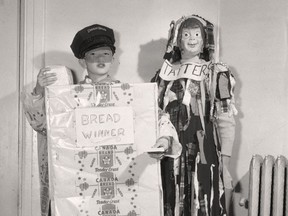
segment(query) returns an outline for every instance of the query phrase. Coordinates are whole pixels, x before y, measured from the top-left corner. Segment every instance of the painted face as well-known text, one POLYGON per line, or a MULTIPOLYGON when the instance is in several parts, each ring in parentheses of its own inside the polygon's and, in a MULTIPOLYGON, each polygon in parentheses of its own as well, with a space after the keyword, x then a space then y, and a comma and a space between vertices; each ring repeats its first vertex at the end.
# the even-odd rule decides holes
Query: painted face
POLYGON ((202 52, 203 46, 203 40, 200 28, 198 27, 194 28, 183 28, 182 33, 181 42, 182 54, 182 58, 190 58, 196 56, 200 53, 202 52))
POLYGON ((85 60, 88 72, 92 73, 96 75, 104 75, 108 73, 110 69, 113 59, 113 55, 112 50, 108 47, 100 47, 86 52, 84 59, 85 60))

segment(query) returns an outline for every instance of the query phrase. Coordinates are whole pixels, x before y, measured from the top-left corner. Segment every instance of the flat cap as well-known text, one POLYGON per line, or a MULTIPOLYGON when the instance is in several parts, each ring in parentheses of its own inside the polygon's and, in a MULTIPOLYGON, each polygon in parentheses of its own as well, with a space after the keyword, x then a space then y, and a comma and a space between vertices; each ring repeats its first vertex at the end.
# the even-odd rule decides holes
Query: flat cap
POLYGON ((107 46, 111 48, 112 52, 115 53, 115 41, 113 29, 107 27, 102 25, 97 24, 93 24, 95 25, 88 26, 84 28, 77 32, 70 46, 76 58, 80 59, 84 58, 86 52, 96 48, 107 46))

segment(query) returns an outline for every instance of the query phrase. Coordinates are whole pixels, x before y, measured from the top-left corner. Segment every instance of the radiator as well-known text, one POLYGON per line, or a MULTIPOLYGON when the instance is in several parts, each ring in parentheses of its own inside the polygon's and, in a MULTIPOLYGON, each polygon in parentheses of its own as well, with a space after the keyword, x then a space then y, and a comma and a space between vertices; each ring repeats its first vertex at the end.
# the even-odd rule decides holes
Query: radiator
POLYGON ((253 155, 250 163, 249 172, 249 183, 248 206, 248 216, 288 216, 288 188, 287 183, 288 179, 287 172, 287 165, 288 163, 286 157, 280 156, 274 157, 270 155, 263 157, 259 155, 253 155))

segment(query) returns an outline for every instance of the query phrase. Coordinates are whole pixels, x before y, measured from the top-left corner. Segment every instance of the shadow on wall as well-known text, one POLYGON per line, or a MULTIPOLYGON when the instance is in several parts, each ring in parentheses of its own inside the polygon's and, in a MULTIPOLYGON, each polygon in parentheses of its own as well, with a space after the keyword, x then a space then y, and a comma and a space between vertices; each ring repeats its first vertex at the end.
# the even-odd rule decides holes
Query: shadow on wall
POLYGON ((156 40, 153 40, 144 45, 140 45, 140 49, 138 57, 138 71, 139 75, 145 83, 146 82, 150 82, 150 81, 154 76, 157 70, 161 68, 163 62, 163 58, 166 46, 167 40, 165 39, 160 39, 156 40))
POLYGON ((239 160, 239 151, 242 140, 241 141, 242 128, 241 119, 242 119, 244 115, 241 109, 241 94, 240 94, 242 86, 242 83, 238 75, 239 74, 235 68, 232 67, 234 66, 229 66, 230 69, 236 81, 236 85, 234 93, 235 97, 235 104, 237 111, 238 109, 238 113, 235 117, 236 127, 235 135, 235 139, 232 153, 231 160, 231 166, 230 164, 231 172, 232 176, 234 176, 234 179, 238 179, 235 172, 237 170, 236 168, 238 164, 239 160))
POLYGON ((117 73, 120 63, 120 56, 122 55, 123 51, 120 47, 120 33, 114 30, 115 43, 116 51, 115 51, 113 63, 110 69, 109 74, 111 77, 115 77, 116 72, 117 73))
POLYGON ((249 188, 249 171, 244 174, 243 176, 237 183, 235 186, 235 192, 233 198, 233 214, 230 214, 236 216, 248 215, 248 204, 249 200, 248 199, 249 191, 248 186, 249 188), (245 187, 242 186, 245 185, 245 187))
MULTIPOLYGON (((237 177, 236 171, 238 166, 241 161, 239 161, 239 151, 241 146, 242 140, 241 141, 242 127, 241 120, 244 116, 244 115, 241 109, 241 97, 240 91, 241 93, 242 83, 240 77, 239 79, 239 74, 235 68, 232 67, 234 66, 229 66, 230 69, 236 81, 236 85, 234 93, 235 95, 235 104, 237 111, 238 109, 238 113, 235 117, 236 127, 235 135, 235 139, 232 153, 230 165, 230 171, 232 176, 234 180, 234 193, 233 210, 234 214, 231 215, 243 215, 247 214, 247 206, 244 205, 240 206, 239 202, 240 202, 242 198, 247 198, 249 181, 249 172, 246 173, 240 180, 238 176, 237 177), (234 213, 237 212, 237 214, 234 213)), ((249 167, 247 167, 247 170, 249 170, 249 167)))

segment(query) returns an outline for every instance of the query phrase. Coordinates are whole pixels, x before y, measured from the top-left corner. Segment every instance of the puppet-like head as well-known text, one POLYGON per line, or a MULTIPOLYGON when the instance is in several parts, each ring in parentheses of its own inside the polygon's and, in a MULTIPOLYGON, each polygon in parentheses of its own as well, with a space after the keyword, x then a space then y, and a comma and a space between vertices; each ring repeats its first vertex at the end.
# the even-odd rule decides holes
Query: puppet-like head
POLYGON ((214 51, 214 43, 213 28, 213 24, 202 18, 196 15, 194 15, 187 17, 183 17, 176 21, 177 22, 172 21, 171 24, 170 33, 168 41, 167 48, 164 58, 169 60, 172 62, 176 62, 180 60, 188 55, 192 56, 195 55, 199 55, 200 58, 207 61, 211 60, 212 55, 214 51))
POLYGON ((203 24, 197 19, 195 18, 189 18, 184 21, 181 24, 178 31, 177 39, 177 43, 181 53, 181 58, 183 59, 187 59, 191 58, 195 56, 200 56, 200 55, 203 51, 204 46, 205 42, 205 33, 203 24))

